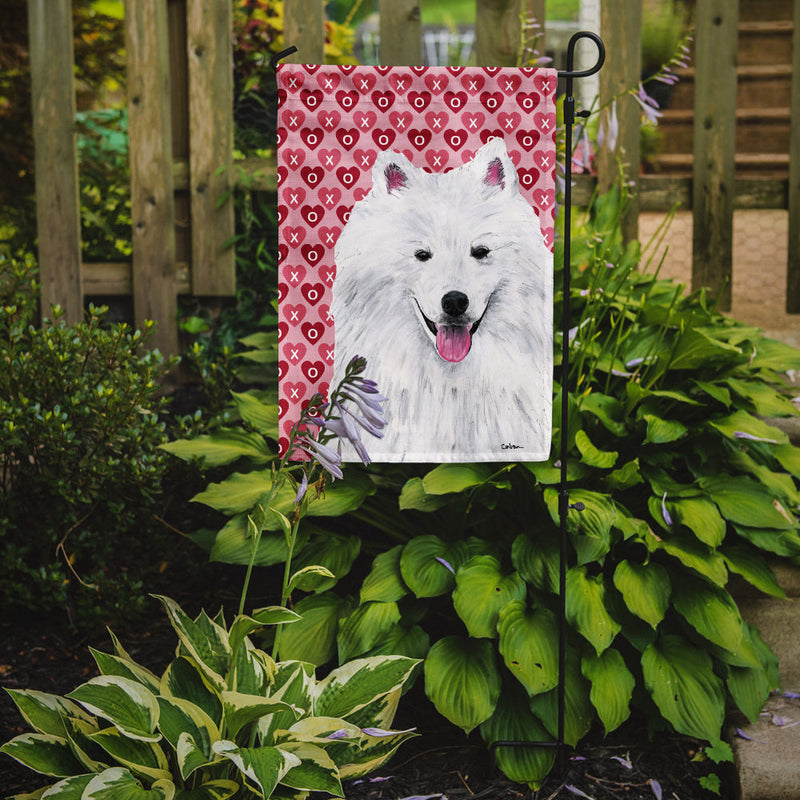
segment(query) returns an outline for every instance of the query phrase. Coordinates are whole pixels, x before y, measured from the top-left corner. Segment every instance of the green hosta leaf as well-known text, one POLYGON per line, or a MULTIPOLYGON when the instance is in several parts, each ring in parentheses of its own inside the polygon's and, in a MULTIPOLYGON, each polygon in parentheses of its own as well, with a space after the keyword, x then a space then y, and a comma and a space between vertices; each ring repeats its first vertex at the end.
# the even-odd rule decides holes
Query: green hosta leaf
POLYGON ((401 575, 407 586, 419 597, 434 597, 450 591, 455 584, 455 573, 468 556, 467 548, 465 542, 461 541, 450 544, 432 535, 425 535, 414 538, 404 547, 400 560, 401 575))
POLYGON ((90 738, 91 734, 95 733, 99 730, 98 723, 94 720, 90 723, 73 717, 65 717, 64 722, 67 738, 74 754, 83 765, 82 773, 90 772, 95 773, 100 772, 108 766, 104 753, 96 747, 90 738))
POLYGON ((124 735, 137 740, 155 742, 161 737, 156 730, 159 713, 158 704, 154 695, 140 684, 132 680, 117 676, 97 676, 76 689, 67 696, 77 701, 90 713, 108 720, 124 735))
POLYGON ((608 474, 605 479, 608 489, 622 491, 644 482, 640 469, 639 459, 637 458, 626 463, 621 467, 608 474))
POLYGON ((758 550, 744 543, 725 545, 721 550, 722 555, 729 570, 741 576, 759 590, 770 596, 780 598, 786 597, 785 592, 779 584, 774 572, 758 550))
POLYGON ((725 536, 726 530, 726 524, 715 504, 703 497, 679 499, 665 503, 674 521, 689 528, 699 540, 710 547, 715 548, 721 544, 725 536))
POLYGON ((647 429, 645 443, 658 444, 666 444, 679 440, 688 432, 688 428, 682 423, 676 420, 667 420, 651 414, 644 414, 642 418, 646 421, 647 429))
MULTIPOLYGON (((581 675, 579 655, 576 650, 569 650, 567 654, 565 674, 565 709, 564 742, 574 747, 588 731, 595 716, 589 697, 590 685, 581 675)), ((557 736, 558 728, 558 688, 530 697, 530 707, 533 712, 543 723, 551 736, 557 736)))
POLYGON ((675 608, 702 636, 726 650, 736 651, 742 639, 742 621, 737 607, 726 590, 700 579, 685 575, 673 583, 672 602, 675 608))
POLYGON ((426 694, 441 714, 468 733, 487 719, 494 713, 501 692, 501 678, 497 668, 494 646, 490 641, 449 636, 439 640, 432 646, 424 665, 426 694))
POLYGON ((387 655, 401 655, 416 659, 424 659, 430 647, 430 637, 419 625, 407 627, 401 624, 393 625, 371 650, 366 654, 370 656, 387 655))
MULTIPOLYGON (((523 462, 521 466, 534 475, 538 482, 543 485, 552 485, 560 483, 561 477, 561 469, 550 462, 523 462)), ((576 459, 567 459, 567 478, 570 482, 580 480, 588 475, 592 471, 589 467, 576 459)))
POLYGON ((492 476, 492 470, 488 465, 467 463, 450 463, 448 464, 441 464, 425 475, 422 480, 424 491, 430 495, 439 495, 458 492, 483 484, 492 476))
POLYGON ((296 584, 301 590, 321 592, 330 589, 342 578, 349 573, 353 563, 361 548, 361 538, 357 536, 340 536, 329 534, 330 535, 314 537, 299 553, 293 562, 293 567, 298 570, 312 566, 320 566, 330 571, 331 576, 308 574, 296 584))
POLYGON ((154 693, 158 691, 159 679, 155 674, 128 658, 108 654, 89 648, 101 673, 105 675, 115 675, 136 681, 154 693))
POLYGON ((688 369, 695 369, 699 367, 707 367, 709 362, 734 363, 744 360, 741 350, 709 336, 695 328, 688 328, 680 336, 678 343, 673 352, 669 365, 669 370, 688 369))
POLYGON ((477 638, 495 638, 498 614, 501 608, 507 603, 513 600, 522 600, 526 593, 526 584, 519 574, 515 572, 508 575, 503 574, 498 560, 491 556, 475 556, 458 569, 456 580, 457 587, 453 593, 453 603, 455 611, 465 624, 470 635, 477 638))
POLYGON ((399 500, 399 510, 416 510, 424 512, 431 512, 435 511, 451 502, 451 498, 441 495, 437 495, 427 494, 424 487, 422 478, 416 477, 408 480, 404 485, 401 492, 399 500))
POLYGON ((783 468, 792 475, 796 477, 800 477, 800 447, 790 444, 775 446, 771 448, 772 455, 776 458, 783 468))
POLYGON ((239 748, 233 741, 221 740, 214 744, 213 749, 216 754, 228 759, 236 766, 238 770, 260 789, 264 797, 271 797, 272 792, 281 780, 292 768, 300 765, 300 759, 295 755, 271 746, 252 748, 239 748))
POLYGON ((515 539, 512 545, 511 560, 514 567, 527 583, 545 592, 557 593, 559 585, 559 545, 555 537, 546 539, 534 539, 524 534, 520 534, 515 539))
POLYGON ((765 528, 788 529, 797 527, 797 520, 783 507, 784 506, 759 484, 749 478, 741 476, 720 475, 700 478, 700 483, 710 496, 726 519, 735 523, 753 528, 765 528))
POLYGON ((628 669, 621 654, 615 649, 609 648, 599 656, 589 653, 583 657, 581 666, 583 675, 591 682, 590 700, 597 711, 599 717, 604 726, 606 735, 621 725, 630 716, 630 703, 635 683, 635 678, 628 669))
POLYGON ((664 617, 668 608, 671 591, 671 584, 668 571, 661 565, 651 560, 647 565, 622 559, 617 566, 614 573, 613 582, 622 595, 628 609, 655 629, 664 617))
POLYGON ((744 411, 740 410, 726 417, 710 421, 709 424, 727 437, 733 439, 746 439, 750 437, 776 444, 785 444, 789 441, 787 434, 781 430, 744 411))
POLYGON ((609 646, 621 628, 620 624, 609 614, 605 602, 606 587, 603 575, 589 576, 584 565, 568 569, 566 580, 566 616, 569 623, 590 642, 599 655, 609 646))
MULTIPOLYGON (((613 500, 608 495, 586 490, 574 489, 569 492, 570 505, 583 504, 584 509, 570 508, 567 518, 567 529, 571 536, 580 564, 596 561, 601 562, 610 549, 612 535, 611 530, 617 519, 617 510, 613 500)), ((543 495, 555 525, 559 524, 558 492, 553 489, 547 489, 543 495)))
POLYGON ((800 556, 800 535, 792 530, 764 529, 752 528, 741 525, 734 525, 734 529, 738 535, 758 548, 780 556, 791 557, 800 556))
POLYGON ((270 606, 252 611, 252 616, 238 615, 231 626, 228 637, 231 650, 236 651, 247 636, 266 625, 273 625, 293 623, 301 620, 301 616, 296 612, 282 606, 270 606))
POLYGON ((283 711, 292 711, 291 706, 275 698, 256 695, 250 695, 238 692, 223 691, 222 695, 225 724, 225 730, 228 735, 235 737, 243 727, 265 716, 283 711))
POLYGON ((338 638, 339 662, 343 663, 357 656, 363 655, 381 641, 400 619, 400 612, 395 602, 370 602, 361 605, 348 616, 340 621, 338 638))
POLYGON ((547 608, 528 609, 523 600, 515 600, 508 603, 500 610, 497 627, 499 638, 498 648, 508 669, 525 688, 530 696, 550 690, 558 684, 558 626, 554 615, 547 608))
POLYGON ((294 789, 306 791, 321 791, 337 797, 344 797, 337 766, 324 749, 311 743, 287 741, 279 745, 280 749, 293 755, 300 759, 300 764, 290 769, 281 779, 281 783, 294 789))
POLYGON ((601 451, 592 443, 588 435, 582 430, 578 430, 575 436, 575 443, 581 454, 581 460, 589 466, 601 469, 610 469, 615 465, 619 455, 618 451, 601 451))
POLYGON ((673 532, 661 541, 651 534, 645 540, 650 551, 661 550, 710 580, 719 586, 724 586, 727 581, 727 570, 721 555, 699 541, 693 536, 673 532))
MULTIPOLYGON (((315 715, 338 717, 349 720, 358 711, 385 696, 398 694, 417 666, 419 661, 401 656, 381 656, 353 660, 331 671, 317 686, 313 706, 315 715)), ((384 726, 392 722, 383 720, 379 725, 384 726)))
POLYGON ((336 576, 326 567, 318 565, 310 565, 301 568, 294 572, 289 581, 288 588, 290 592, 299 587, 305 591, 312 591, 316 589, 324 590, 333 586, 337 581, 336 576))
POLYGON ((115 767, 103 771, 89 782, 84 790, 81 800, 170 800, 174 798, 176 789, 172 781, 160 780, 155 782, 149 790, 144 788, 140 782, 126 769, 115 767))
POLYGON ((196 788, 187 790, 179 790, 175 796, 174 800, 227 800, 233 797, 240 787, 238 783, 229 780, 221 779, 207 782, 196 788))
MULTIPOLYGON (((481 735, 485 743, 489 746, 498 741, 526 741, 543 742, 552 741, 552 737, 530 710, 524 692, 510 683, 503 690, 494 712, 491 717, 479 726, 481 735)), ((538 747, 511 747, 505 746, 495 749, 496 764, 508 778, 516 782, 525 784, 534 789, 538 789, 541 783, 551 770, 555 760, 555 749, 538 747)))
POLYGON ((754 350, 750 364, 751 369, 773 370, 779 372, 784 372, 789 369, 800 370, 800 356, 797 348, 786 343, 764 337, 759 337, 758 346, 754 350))
POLYGON ((409 590, 402 579, 400 561, 403 545, 398 545, 380 554, 374 559, 371 571, 364 580, 361 588, 360 599, 362 603, 372 601, 395 602, 408 594, 409 590))
POLYGON ((23 690, 7 688, 6 690, 22 715, 28 725, 38 733, 49 734, 62 738, 65 734, 63 718, 69 716, 89 722, 93 719, 84 712, 82 708, 75 703, 62 697, 34 690, 23 690))
POLYGON ((212 483, 202 492, 193 497, 191 501, 202 503, 227 515, 236 514, 250 510, 269 491, 273 478, 271 470, 258 470, 248 473, 234 473, 220 483, 212 483))
POLYGON ((233 400, 242 419, 261 434, 268 436, 274 440, 278 440, 278 425, 279 407, 275 404, 267 404, 258 399, 251 391, 242 393, 232 392, 233 400))
POLYGON ((300 621, 289 626, 282 631, 279 649, 281 660, 296 660, 318 665, 324 664, 332 658, 336 651, 336 637, 340 617, 348 613, 349 609, 348 602, 332 593, 316 594, 304 598, 295 605, 295 609, 301 617, 300 621))
MULTIPOLYGON (((225 563, 247 565, 253 557, 253 539, 248 530, 248 515, 243 513, 231 518, 216 535, 210 550, 210 560, 225 563)), ((255 566, 270 566, 285 561, 288 553, 285 538, 282 533, 271 533, 264 531, 259 541, 253 562, 255 566)), ((302 541, 297 545, 302 546, 308 526, 300 526, 302 541)))
POLYGON ((581 399, 580 404, 581 411, 588 412, 597 418, 609 432, 618 437, 624 437, 628 431, 624 419, 624 407, 616 398, 596 392, 592 392, 581 399))
POLYGON ((221 724, 222 716, 222 707, 221 698, 210 682, 203 675, 195 663, 184 657, 178 657, 168 666, 161 679, 160 694, 167 698, 176 698, 188 701, 202 710, 217 725, 221 724))
POLYGON ((642 655, 642 666, 645 685, 663 715, 679 733, 697 738, 713 741, 720 738, 720 731, 724 717, 724 693, 721 680, 714 674, 710 656, 704 651, 691 646, 684 638, 667 633, 660 641, 649 646, 642 655))
POLYGON ((232 463, 240 458, 248 458, 255 464, 263 464, 273 459, 275 455, 260 434, 250 433, 238 428, 219 427, 210 434, 203 434, 187 440, 179 440, 162 444, 160 448, 186 461, 199 460, 204 467, 211 468, 232 463))
POLYGON ((12 739, 1 746, 0 751, 13 758, 32 770, 41 774, 58 777, 78 775, 85 772, 85 768, 75 757, 67 740, 50 734, 26 733, 12 739))
POLYGON ((134 774, 145 778, 150 781, 159 780, 171 780, 171 775, 167 759, 161 747, 153 742, 139 741, 121 734, 117 729, 113 727, 91 734, 89 738, 109 754, 113 759, 129 769, 134 774))
POLYGON ((725 382, 737 395, 752 403, 755 413, 763 417, 795 416, 797 411, 790 399, 762 381, 744 381, 728 377, 725 382))
POLYGON ((691 381, 702 391, 727 408, 730 407, 732 400, 729 390, 720 385, 708 382, 697 380, 691 381))
POLYGON ((730 666, 726 682, 729 691, 739 709, 754 723, 758 720, 761 711, 773 687, 764 669, 760 667, 742 667, 730 666))

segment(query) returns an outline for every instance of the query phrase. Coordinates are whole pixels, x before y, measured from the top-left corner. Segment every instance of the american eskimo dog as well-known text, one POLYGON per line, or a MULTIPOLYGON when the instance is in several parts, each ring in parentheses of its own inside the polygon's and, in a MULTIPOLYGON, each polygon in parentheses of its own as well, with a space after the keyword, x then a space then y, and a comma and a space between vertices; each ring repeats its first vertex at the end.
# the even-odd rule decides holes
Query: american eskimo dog
MULTIPOLYGON (((550 446, 552 389, 552 256, 544 243, 537 214, 520 193, 517 173, 501 138, 492 138, 467 163, 448 172, 432 174, 414 166, 402 153, 380 152, 373 167, 373 190, 355 205, 335 247, 336 272, 332 306, 335 328, 334 387, 353 355, 367 358, 366 374, 386 397, 384 439, 365 438, 365 445, 374 461, 490 461, 547 459, 550 446)), ((354 451, 344 452, 344 460, 355 460, 354 451)))

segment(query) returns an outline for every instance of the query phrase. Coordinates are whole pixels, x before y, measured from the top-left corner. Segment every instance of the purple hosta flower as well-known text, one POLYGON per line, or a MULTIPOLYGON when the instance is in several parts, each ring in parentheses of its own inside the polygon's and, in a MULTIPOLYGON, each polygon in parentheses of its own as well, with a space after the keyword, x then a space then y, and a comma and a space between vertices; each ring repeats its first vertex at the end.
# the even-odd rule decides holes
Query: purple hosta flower
POLYGON ((665 491, 662 497, 662 516, 666 525, 671 526, 673 525, 673 521, 671 515, 667 509, 666 504, 667 492, 665 491))
POLYGON ((342 478, 343 474, 341 468, 341 456, 331 448, 314 439, 307 435, 298 437, 295 443, 296 447, 308 455, 314 460, 335 478, 342 478))
POLYGON ((394 778, 394 776, 377 776, 369 778, 354 780, 352 783, 353 786, 365 783, 375 783, 384 782, 390 780, 394 778))
POLYGON ((662 800, 663 795, 662 788, 659 782, 654 779, 650 779, 648 782, 653 794, 657 800, 662 800))
POLYGON ((619 124, 617 114, 616 100, 614 100, 604 116, 601 118, 601 122, 599 126, 597 139, 599 148, 605 146, 609 151, 613 152, 616 150, 619 133, 619 124))
POLYGON ((340 729, 333 732, 324 738, 331 740, 336 740, 340 739, 349 738, 349 732, 345 729, 340 729))
POLYGON ((302 474, 302 478, 298 487, 298 490, 294 499, 294 504, 297 505, 301 502, 306 493, 308 486, 308 479, 307 475, 304 470, 302 474))
POLYGON ((587 133, 583 125, 578 125, 576 135, 576 145, 573 152, 572 161, 573 169, 579 172, 589 172, 591 169, 592 155, 591 142, 587 133))
POLYGON ((348 413, 337 401, 333 401, 332 408, 339 413, 339 417, 331 417, 321 422, 325 429, 336 435, 342 441, 348 441, 353 447, 364 465, 368 465, 371 461, 360 437, 359 431, 354 421, 353 415, 348 413))
POLYGON ((639 88, 633 95, 634 99, 638 102, 642 109, 646 121, 655 125, 658 123, 658 119, 662 116, 658 103, 651 97, 647 93, 642 83, 639 83, 639 88))
POLYGON ((435 560, 442 564, 442 565, 452 573, 455 574, 455 570, 449 562, 443 558, 435 555, 435 560))
POLYGON ((778 444, 777 440, 761 437, 742 431, 734 431, 734 437, 739 439, 743 439, 761 442, 774 444, 778 444))
POLYGON ((783 697, 789 699, 800 699, 800 693, 791 691, 786 691, 781 693, 783 697))
POLYGON ((588 800, 596 800, 593 796, 587 794, 580 789, 572 785, 567 784, 563 787, 569 792, 574 795, 578 797, 585 798, 588 800))
POLYGON ((632 769, 632 762, 627 757, 625 758, 618 756, 612 756, 610 760, 614 760, 618 762, 627 769, 630 770, 632 769))
POLYGON ((411 733, 417 730, 413 728, 400 731, 383 729, 370 727, 360 729, 363 733, 369 736, 381 738, 393 736, 398 734, 411 733))
POLYGON ((736 735, 745 740, 750 741, 757 741, 750 736, 742 729, 737 727, 735 730, 736 735))

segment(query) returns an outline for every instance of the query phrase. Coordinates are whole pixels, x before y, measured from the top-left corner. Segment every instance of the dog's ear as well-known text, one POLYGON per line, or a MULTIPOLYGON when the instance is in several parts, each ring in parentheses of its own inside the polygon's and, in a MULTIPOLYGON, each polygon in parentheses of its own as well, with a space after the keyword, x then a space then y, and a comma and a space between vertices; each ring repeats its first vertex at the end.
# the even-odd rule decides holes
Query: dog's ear
POLYGON ((515 168, 509 156, 503 139, 496 137, 489 139, 483 147, 478 150, 469 166, 471 170, 479 175, 483 184, 499 192, 511 191, 518 192, 518 176, 515 168))
POLYGON ((373 191, 382 195, 395 195, 400 194, 409 188, 414 176, 415 169, 406 156, 395 152, 384 151, 378 154, 373 169, 373 191))

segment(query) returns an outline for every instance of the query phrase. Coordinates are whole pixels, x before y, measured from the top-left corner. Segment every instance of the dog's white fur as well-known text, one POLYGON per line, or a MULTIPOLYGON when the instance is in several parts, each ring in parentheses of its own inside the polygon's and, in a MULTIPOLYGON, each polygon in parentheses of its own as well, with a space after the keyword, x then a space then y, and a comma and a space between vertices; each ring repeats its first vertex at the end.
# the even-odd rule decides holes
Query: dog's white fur
MULTIPOLYGON (((552 390, 552 256, 543 241, 538 216, 519 192, 518 177, 502 139, 492 138, 466 164, 447 173, 431 174, 413 166, 403 154, 384 151, 375 160, 372 191, 355 205, 336 245, 332 311, 335 321, 335 387, 351 358, 356 355, 367 357, 366 377, 372 378, 389 401, 385 405, 386 426, 384 439, 362 436, 374 461, 490 461, 547 459, 550 447, 552 390), (452 324, 441 305, 444 294, 455 291, 468 296, 470 306, 456 321, 469 327, 480 321, 466 356, 458 362, 447 361, 437 351, 436 337, 423 317, 437 325, 452 324)), ((353 451, 346 447, 344 460, 357 460, 353 451)))

